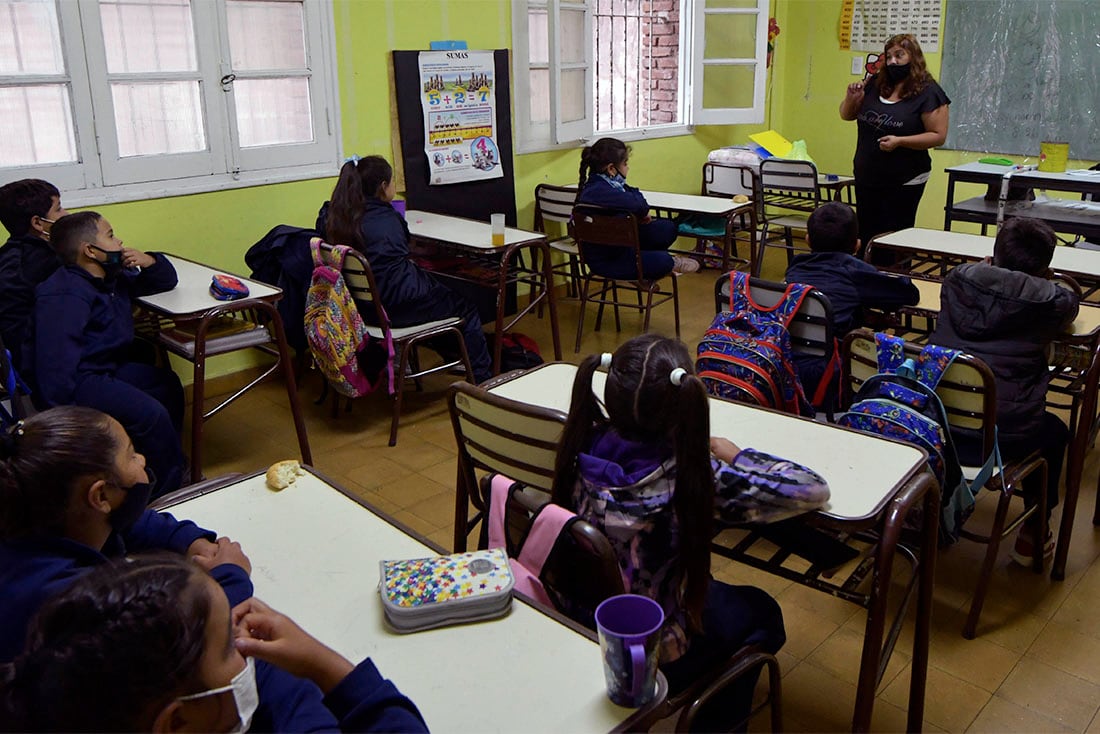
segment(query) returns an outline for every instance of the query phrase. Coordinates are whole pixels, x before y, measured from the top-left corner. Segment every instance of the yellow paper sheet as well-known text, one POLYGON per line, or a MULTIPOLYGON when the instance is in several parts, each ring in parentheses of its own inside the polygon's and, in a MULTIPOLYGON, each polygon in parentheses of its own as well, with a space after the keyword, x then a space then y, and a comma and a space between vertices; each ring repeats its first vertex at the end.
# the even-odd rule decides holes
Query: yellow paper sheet
POLYGON ((789 153, 793 146, 793 144, 774 130, 767 130, 769 131, 749 135, 750 139, 762 147, 775 157, 783 158, 789 153))

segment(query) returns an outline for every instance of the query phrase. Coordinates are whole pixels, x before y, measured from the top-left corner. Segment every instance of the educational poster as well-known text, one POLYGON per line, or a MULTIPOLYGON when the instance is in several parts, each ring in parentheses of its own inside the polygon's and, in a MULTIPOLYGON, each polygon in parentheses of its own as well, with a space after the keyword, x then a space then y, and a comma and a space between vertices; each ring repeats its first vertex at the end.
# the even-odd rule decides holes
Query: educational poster
POLYGON ((881 51, 886 40, 896 34, 908 33, 915 35, 924 53, 939 52, 942 0, 844 0, 840 28, 840 49, 845 50, 868 51, 881 51))
POLYGON ((496 140, 496 95, 493 51, 456 51, 420 52, 419 66, 425 135, 425 148, 430 170, 429 180, 432 185, 448 184, 504 177, 496 140))

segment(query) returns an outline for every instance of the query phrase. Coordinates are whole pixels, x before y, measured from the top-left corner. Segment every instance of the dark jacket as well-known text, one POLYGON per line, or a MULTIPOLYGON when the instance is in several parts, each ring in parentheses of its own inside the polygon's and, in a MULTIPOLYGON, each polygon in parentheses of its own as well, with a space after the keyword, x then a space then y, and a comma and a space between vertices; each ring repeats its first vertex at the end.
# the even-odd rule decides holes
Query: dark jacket
POLYGON ((815 252, 796 256, 786 271, 786 282, 808 284, 820 291, 828 298, 833 313, 834 335, 840 340, 850 331, 862 325, 864 308, 895 310, 900 306, 916 304, 919 300, 919 292, 909 278, 894 276, 879 272, 874 266, 846 253, 838 252, 815 252))
POLYGON ((24 346, 30 335, 35 289, 59 268, 61 263, 47 241, 34 236, 26 235, 10 238, 0 249, 0 335, 6 348, 11 352, 16 370, 25 370, 22 355, 24 346))
POLYGON ((300 351, 307 347, 304 325, 305 304, 312 277, 313 263, 310 248, 310 238, 320 236, 318 231, 287 225, 280 225, 275 227, 245 253, 245 262, 251 269, 251 278, 282 288, 283 296, 276 305, 283 322, 287 340, 290 346, 300 351))
MULTIPOLYGON (((214 533, 199 527, 190 521, 178 521, 169 514, 147 510, 131 530, 124 534, 112 534, 102 549, 96 549, 62 537, 28 537, 0 543, 0 641, 0 662, 8 662, 23 649, 28 623, 46 600, 60 592, 85 573, 109 559, 144 550, 166 550, 183 554, 196 539, 205 538, 213 542, 216 538, 214 533)), ((213 569, 212 575, 225 590, 232 606, 251 597, 254 589, 247 573, 237 565, 224 564, 213 569)))
POLYGON ((632 213, 641 220, 648 217, 650 208, 643 194, 636 188, 619 181, 621 188, 610 181, 604 175, 594 174, 587 179, 578 197, 578 202, 602 207, 626 210, 632 213))
POLYGON ((80 379, 87 374, 114 374, 122 363, 126 362, 129 348, 134 338, 131 298, 171 290, 177 284, 177 275, 171 263, 162 255, 156 254, 156 263, 135 276, 124 273, 112 279, 97 278, 75 264, 62 267, 37 288, 34 315, 33 348, 27 351, 28 374, 33 378, 37 392, 37 402, 45 406, 71 404, 75 389, 80 379))
POLYGON ((997 423, 1001 436, 1008 440, 1025 439, 1041 430, 1046 394, 1050 377, 1047 365, 1047 348, 1052 338, 1072 323, 1078 311, 1078 296, 1046 279, 981 263, 969 263, 957 267, 945 277, 941 293, 941 308, 937 326, 930 339, 932 343, 958 349, 978 357, 988 364, 996 378, 997 400, 997 423))

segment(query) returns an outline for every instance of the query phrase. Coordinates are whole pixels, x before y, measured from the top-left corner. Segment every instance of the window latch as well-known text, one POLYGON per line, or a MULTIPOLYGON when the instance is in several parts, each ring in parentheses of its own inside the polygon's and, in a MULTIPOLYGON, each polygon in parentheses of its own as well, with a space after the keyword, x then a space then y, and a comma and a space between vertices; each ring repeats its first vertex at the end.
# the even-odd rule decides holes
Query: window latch
POLYGON ((235 74, 231 73, 221 77, 220 81, 223 91, 229 91, 232 84, 236 78, 235 74))

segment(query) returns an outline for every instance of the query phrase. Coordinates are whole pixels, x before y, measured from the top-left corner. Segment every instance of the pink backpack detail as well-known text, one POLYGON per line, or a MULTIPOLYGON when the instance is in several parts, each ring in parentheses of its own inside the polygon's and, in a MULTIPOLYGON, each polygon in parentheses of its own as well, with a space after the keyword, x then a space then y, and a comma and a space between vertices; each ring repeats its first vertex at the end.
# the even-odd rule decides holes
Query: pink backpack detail
MULTIPOLYGON (((514 589, 523 593, 534 600, 550 607, 555 607, 540 579, 543 568, 561 532, 576 517, 575 513, 553 504, 546 504, 537 513, 519 551, 518 557, 509 559, 515 581, 514 589)), ((506 505, 514 483, 511 479, 498 474, 493 477, 490 492, 490 510, 488 522, 489 548, 502 548, 508 553, 506 538, 506 505)))

